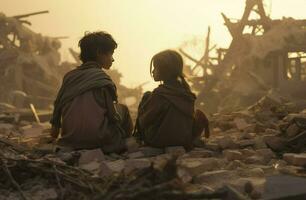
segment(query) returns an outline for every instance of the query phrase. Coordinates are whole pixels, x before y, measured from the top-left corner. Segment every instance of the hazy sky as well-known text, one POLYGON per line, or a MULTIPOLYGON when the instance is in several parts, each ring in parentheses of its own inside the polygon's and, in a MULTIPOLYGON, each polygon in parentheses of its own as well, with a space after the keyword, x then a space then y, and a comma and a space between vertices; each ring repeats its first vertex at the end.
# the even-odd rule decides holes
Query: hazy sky
MULTIPOLYGON (((8 16, 44 10, 49 10, 50 14, 45 14, 28 18, 32 23, 32 29, 45 35, 54 36, 69 36, 69 39, 62 40, 63 46, 63 59, 69 59, 68 46, 78 50, 77 43, 85 31, 90 31, 103 30, 112 34, 119 45, 114 55, 115 59, 114 68, 117 68, 124 76, 123 83, 129 86, 135 86, 140 83, 150 81, 146 88, 151 88, 153 81, 149 74, 149 63, 152 56, 159 51, 169 48, 175 48, 181 45, 184 41, 192 39, 195 36, 204 38, 208 25, 212 27, 212 41, 220 46, 227 47, 231 38, 227 30, 223 24, 223 20, 220 14, 223 11, 229 18, 241 18, 245 4, 245 0, 0 0, 0 12, 4 12, 8 16)), ((290 17, 297 18, 306 18, 306 0, 266 0, 267 6, 272 18, 290 17)))

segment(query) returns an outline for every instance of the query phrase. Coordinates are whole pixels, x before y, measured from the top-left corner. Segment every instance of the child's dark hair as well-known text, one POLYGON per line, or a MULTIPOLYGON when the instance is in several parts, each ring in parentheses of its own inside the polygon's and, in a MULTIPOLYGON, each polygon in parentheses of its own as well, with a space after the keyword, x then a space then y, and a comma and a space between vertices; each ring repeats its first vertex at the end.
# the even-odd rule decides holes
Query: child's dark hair
POLYGON ((101 31, 97 32, 91 32, 93 33, 88 32, 81 38, 78 44, 81 50, 80 57, 79 55, 80 59, 83 63, 90 61, 96 61, 97 52, 104 53, 112 52, 113 50, 117 48, 117 44, 116 42, 111 35, 105 32, 101 31))
POLYGON ((159 68, 160 72, 161 72, 162 80, 176 79, 180 81, 182 85, 185 89, 190 90, 190 87, 186 80, 185 80, 183 72, 183 65, 184 65, 182 56, 177 52, 173 50, 167 50, 160 52, 153 56, 151 60, 150 66, 150 70, 151 76, 153 72, 153 68, 159 68))

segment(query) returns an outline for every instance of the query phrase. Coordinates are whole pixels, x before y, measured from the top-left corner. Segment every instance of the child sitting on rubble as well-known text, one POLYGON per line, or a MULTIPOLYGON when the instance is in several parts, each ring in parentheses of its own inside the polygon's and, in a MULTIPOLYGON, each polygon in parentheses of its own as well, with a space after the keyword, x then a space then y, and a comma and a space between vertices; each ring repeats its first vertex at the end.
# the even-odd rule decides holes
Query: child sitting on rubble
POLYGON ((112 66, 114 49, 115 51, 117 44, 110 34, 103 32, 87 33, 79 42, 79 46, 81 50, 80 57, 82 64, 65 75, 60 89, 54 104, 54 109, 52 118, 50 122, 52 124, 51 135, 54 138, 58 138, 59 134, 61 135, 57 142, 60 147, 72 149, 84 149, 101 148, 105 153, 120 152, 126 149, 125 139, 131 135, 133 126, 129 112, 127 107, 117 103, 117 98, 116 87, 114 83, 104 70, 108 70, 112 66))
POLYGON ((155 81, 161 81, 162 83, 151 92, 146 92, 143 97, 139 105, 138 115, 134 132, 134 136, 140 141, 142 141, 147 145, 160 148, 168 146, 183 146, 187 149, 191 149, 194 141, 200 137, 203 130, 205 127, 205 135, 209 137, 208 121, 204 113, 198 110, 195 113, 194 106, 196 96, 192 93, 190 88, 183 75, 183 60, 180 54, 172 50, 165 50, 153 56, 150 66, 150 71, 155 81))

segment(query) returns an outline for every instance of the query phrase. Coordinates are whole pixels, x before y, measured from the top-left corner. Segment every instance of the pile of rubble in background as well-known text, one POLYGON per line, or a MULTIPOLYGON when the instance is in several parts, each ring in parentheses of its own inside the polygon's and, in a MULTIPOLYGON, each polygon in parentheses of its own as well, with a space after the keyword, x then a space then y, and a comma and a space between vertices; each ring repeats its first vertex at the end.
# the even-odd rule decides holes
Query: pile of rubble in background
POLYGON ((0 177, 0 199, 55 199, 218 199, 279 199, 284 198, 306 199, 306 110, 297 112, 294 106, 284 102, 276 96, 269 93, 258 102, 247 109, 229 114, 214 114, 211 120, 212 136, 201 145, 188 152, 182 147, 170 147, 163 149, 139 146, 133 139, 129 139, 129 151, 122 154, 104 154, 100 149, 73 151, 60 151, 54 154, 54 146, 47 143, 49 123, 31 123, 24 120, 17 124, 5 123, 0 123, 0 158, 1 164, 0 177))
POLYGON ((185 72, 188 76, 192 87, 198 94, 196 103, 199 108, 203 109, 206 113, 229 112, 240 110, 255 103, 270 90, 278 90, 281 95, 287 96, 293 101, 298 101, 306 106, 304 87, 306 87, 306 31, 305 27, 306 23, 306 19, 281 18, 283 19, 271 19, 265 8, 265 4, 263 0, 246 0, 244 10, 241 19, 232 19, 221 13, 224 20, 224 24, 232 38, 232 40, 229 46, 220 48, 211 44, 210 27, 208 29, 207 36, 205 40, 205 51, 200 59, 196 59, 192 52, 184 47, 179 49, 183 56, 194 65, 185 65, 185 72))
MULTIPOLYGON (((42 35, 31 30, 28 25, 31 25, 31 22, 27 20, 30 16, 47 13, 49 11, 41 11, 27 14, 8 17, 0 13, 0 99, 0 110, 3 111, 2 107, 7 108, 15 108, 15 112, 19 109, 29 108, 29 104, 33 104, 38 110, 48 110, 52 106, 62 81, 63 76, 69 71, 76 67, 81 65, 78 55, 73 49, 69 49, 70 54, 74 58, 74 62, 61 61, 60 49, 61 47, 61 40, 68 37, 51 37, 42 35)), ((108 73, 116 84, 118 92, 118 96, 122 103, 126 103, 133 110, 137 109, 137 106, 142 94, 142 84, 134 88, 125 87, 121 82, 122 75, 116 70, 111 69, 108 73)))

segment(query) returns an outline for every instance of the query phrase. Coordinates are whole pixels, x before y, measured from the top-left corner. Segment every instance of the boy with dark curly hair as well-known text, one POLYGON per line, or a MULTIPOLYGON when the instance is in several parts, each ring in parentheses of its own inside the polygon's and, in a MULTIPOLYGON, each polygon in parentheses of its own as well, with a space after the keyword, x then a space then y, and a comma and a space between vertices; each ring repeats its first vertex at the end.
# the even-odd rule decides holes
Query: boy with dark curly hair
POLYGON ((87 33, 79 42, 79 46, 81 50, 80 57, 82 64, 65 75, 60 89, 54 104, 54 109, 53 116, 50 122, 52 124, 51 135, 53 138, 57 138, 61 135, 57 143, 60 146, 68 147, 74 149, 84 149, 101 148, 105 153, 120 152, 126 149, 125 139, 131 135, 133 126, 129 112, 127 107, 117 103, 117 96, 116 87, 114 83, 104 70, 108 70, 112 66, 114 50, 117 48, 117 44, 111 35, 105 32, 87 33))

